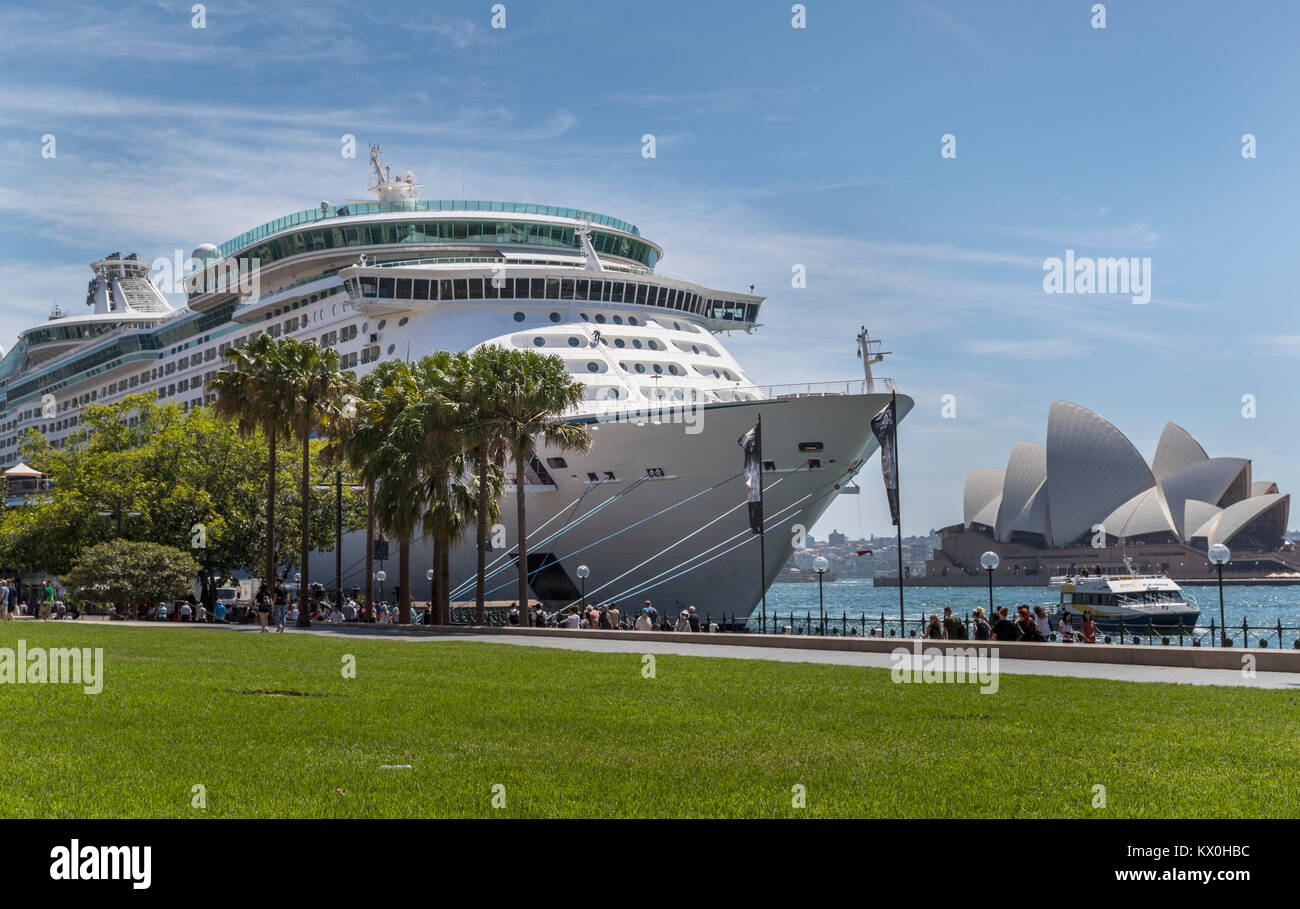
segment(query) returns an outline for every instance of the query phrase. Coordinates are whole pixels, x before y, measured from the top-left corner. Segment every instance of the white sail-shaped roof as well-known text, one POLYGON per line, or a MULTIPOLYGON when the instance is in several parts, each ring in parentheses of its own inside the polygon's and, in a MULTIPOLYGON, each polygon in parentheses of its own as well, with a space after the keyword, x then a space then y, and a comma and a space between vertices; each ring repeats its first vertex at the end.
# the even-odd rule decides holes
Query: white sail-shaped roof
POLYGON ((1208 455, 1196 440, 1183 428, 1171 422, 1167 422, 1162 433, 1151 469, 1156 480, 1161 481, 1177 472, 1198 462, 1208 460, 1208 455))
POLYGON ((1014 524, 1036 491, 1042 486, 1047 476, 1046 446, 1038 443, 1016 442, 1009 457, 1002 488, 1002 498, 996 519, 995 538, 1005 542, 1014 524))
POLYGON ((1272 510, 1276 509, 1275 521, 1279 540, 1284 532, 1289 512, 1289 494, 1266 494, 1242 500, 1222 510, 1216 519, 1196 531, 1195 536, 1206 536, 1208 544, 1223 543, 1231 545, 1233 537, 1246 527, 1272 510))
POLYGON ((1153 487, 1137 494, 1111 512, 1102 522, 1108 536, 1119 538, 1135 538, 1150 534, 1167 533, 1175 532, 1172 519, 1157 487, 1153 487))
POLYGON ((1039 487, 1016 519, 1012 521, 1009 529, 1011 532, 1020 531, 1042 535, 1047 544, 1051 546, 1051 531, 1050 527, 1047 490, 1045 480, 1039 487))
POLYGON ((1212 503, 1193 499, 1185 501, 1183 526, 1187 529, 1182 539, 1189 540, 1198 535, 1208 535, 1224 510, 1212 503), (1202 528, 1206 528, 1206 534, 1201 533, 1202 528))
MULTIPOLYGON (((979 513, 992 502, 1000 497, 1004 478, 1005 469, 971 469, 967 474, 964 491, 963 522, 968 528, 979 513)), ((993 519, 981 522, 992 526, 996 519, 996 510, 993 519)))
POLYGON ((1067 545, 1098 523, 1102 523, 1116 508, 1156 484, 1151 469, 1129 440, 1114 426, 1091 410, 1067 402, 1053 401, 1050 406, 1047 440, 1047 458, 1049 509, 1054 542, 1058 545, 1067 545))
POLYGON ((1275 482, 1267 481, 1252 481, 1250 493, 1251 497, 1262 495, 1276 493, 1280 492, 1275 482))
POLYGON ((999 495, 983 507, 972 519, 972 523, 993 527, 996 521, 999 507, 1003 496, 999 495))
POLYGON ((1241 479, 1243 472, 1249 472, 1250 460, 1238 458, 1215 458, 1195 462, 1165 477, 1159 484, 1171 514, 1174 518, 1178 535, 1182 539, 1195 528, 1184 525, 1185 503, 1189 500, 1197 500, 1219 506, 1233 503, 1222 501, 1235 482, 1245 490, 1249 489, 1248 480, 1241 479))

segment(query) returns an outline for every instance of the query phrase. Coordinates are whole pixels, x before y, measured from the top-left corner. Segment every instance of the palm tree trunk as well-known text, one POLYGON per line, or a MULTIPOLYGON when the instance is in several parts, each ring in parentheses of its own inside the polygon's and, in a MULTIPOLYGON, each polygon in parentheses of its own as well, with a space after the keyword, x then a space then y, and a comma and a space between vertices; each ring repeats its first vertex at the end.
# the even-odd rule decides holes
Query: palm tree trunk
POLYGON ((450 613, 450 551, 452 542, 449 537, 444 537, 439 555, 439 563, 437 567, 437 571, 439 582, 439 619, 441 624, 451 624, 450 613))
POLYGON ((301 500, 301 538, 300 547, 301 567, 298 627, 310 627, 311 622, 308 604, 310 519, 310 435, 304 434, 302 441, 302 467, 300 488, 301 500))
POLYGON ((410 624, 411 614, 411 555, 411 546, 410 533, 402 535, 399 541, 399 624, 405 625, 410 624))
POLYGON ((523 452, 517 450, 514 454, 516 481, 517 526, 518 548, 518 604, 521 614, 521 625, 525 627, 531 625, 532 614, 529 605, 528 552, 526 528, 525 499, 525 457, 523 452))
POLYGON ((373 480, 366 483, 367 501, 366 545, 365 564, 365 600, 368 608, 373 608, 374 602, 374 501, 375 492, 373 480))
POLYGON ((269 591, 273 590, 275 579, 275 512, 277 485, 277 447, 275 430, 267 432, 268 446, 267 524, 266 555, 265 569, 262 585, 269 591))
POLYGON ((480 448, 478 463, 477 551, 476 602, 475 620, 477 625, 481 626, 485 624, 487 520, 488 510, 488 495, 487 484, 488 466, 487 451, 480 448))
POLYGON ((440 612, 439 608, 440 602, 440 586, 439 565, 442 542, 440 537, 436 533, 430 534, 432 545, 432 553, 431 562, 432 578, 430 582, 430 594, 426 622, 431 625, 439 624, 440 612))

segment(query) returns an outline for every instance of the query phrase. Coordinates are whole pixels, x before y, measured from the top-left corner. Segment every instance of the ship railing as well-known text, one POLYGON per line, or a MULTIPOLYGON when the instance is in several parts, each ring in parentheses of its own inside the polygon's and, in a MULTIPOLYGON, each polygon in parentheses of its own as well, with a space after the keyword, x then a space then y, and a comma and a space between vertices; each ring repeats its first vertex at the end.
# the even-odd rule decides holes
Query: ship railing
POLYGON ((771 385, 736 385, 728 390, 766 399, 823 397, 897 392, 894 380, 882 377, 874 379, 869 387, 866 379, 771 385))

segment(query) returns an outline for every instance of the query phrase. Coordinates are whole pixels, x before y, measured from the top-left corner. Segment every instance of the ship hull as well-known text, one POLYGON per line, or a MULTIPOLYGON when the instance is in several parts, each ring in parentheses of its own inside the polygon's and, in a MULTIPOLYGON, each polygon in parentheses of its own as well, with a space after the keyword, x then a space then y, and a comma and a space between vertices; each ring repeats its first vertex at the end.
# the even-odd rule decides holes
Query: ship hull
MULTIPOLYGON (((616 602, 625 615, 649 598, 665 619, 694 604, 700 616, 717 623, 745 622, 807 532, 877 447, 868 421, 891 398, 886 393, 782 398, 704 406, 693 414, 693 426, 664 415, 658 420, 591 422, 592 448, 581 454, 539 450, 539 460, 564 457, 567 467, 549 469, 551 485, 526 488, 531 595, 552 611, 583 601, 583 587, 576 570, 580 564, 590 568, 584 592, 588 603, 616 602), (749 526, 739 438, 762 416, 763 437, 765 534, 764 574, 760 575, 759 539, 749 526), (590 483, 587 472, 615 479, 590 483), (809 443, 822 443, 821 451, 799 451, 809 443)), ((487 599, 494 602, 518 599, 516 504, 512 486, 500 502, 504 547, 488 553, 487 599)), ((472 531, 454 546, 451 561, 452 601, 474 600, 476 557, 472 531)), ((363 586, 364 534, 353 534, 345 539, 345 587, 363 586)), ((427 539, 412 545, 413 598, 428 599, 430 586, 425 574, 433 556, 427 539)), ((385 564, 390 592, 397 573, 395 558, 385 564)), ((314 579, 330 585, 333 571, 315 570, 314 579)), ((898 397, 900 418, 911 408, 910 398, 898 397)))

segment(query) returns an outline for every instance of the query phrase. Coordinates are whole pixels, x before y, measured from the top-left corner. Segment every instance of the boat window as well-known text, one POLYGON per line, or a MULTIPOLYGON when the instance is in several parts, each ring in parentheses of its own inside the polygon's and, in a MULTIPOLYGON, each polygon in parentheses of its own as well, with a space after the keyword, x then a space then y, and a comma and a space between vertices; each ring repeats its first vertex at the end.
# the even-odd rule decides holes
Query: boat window
POLYGON ((453 279, 454 293, 454 299, 459 300, 465 300, 469 298, 468 289, 468 279, 453 279))
POLYGON ((500 291, 500 297, 504 299, 513 299, 515 296, 515 283, 514 279, 507 278, 501 282, 500 291))
POLYGON ((525 316, 523 312, 516 311, 513 317, 516 322, 522 322, 525 320, 525 316))
POLYGON ((469 299, 483 299, 483 284, 484 282, 482 278, 469 279, 469 299))
POLYGON ((448 301, 454 299, 453 286, 453 281, 450 279, 441 279, 439 282, 439 294, 441 300, 448 301))
POLYGON ((394 298, 395 290, 395 278, 379 278, 379 298, 386 299, 394 298))

